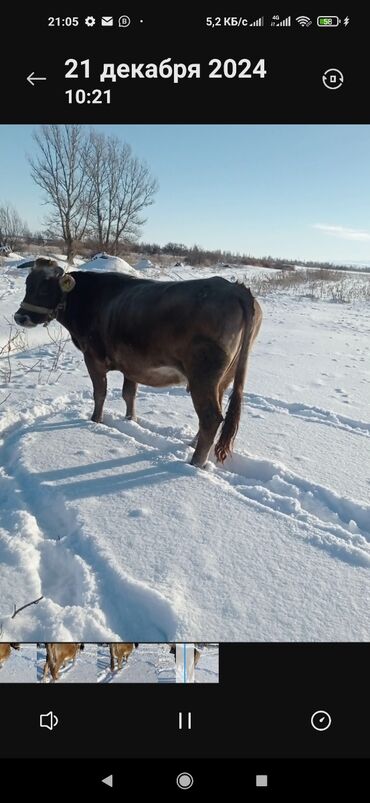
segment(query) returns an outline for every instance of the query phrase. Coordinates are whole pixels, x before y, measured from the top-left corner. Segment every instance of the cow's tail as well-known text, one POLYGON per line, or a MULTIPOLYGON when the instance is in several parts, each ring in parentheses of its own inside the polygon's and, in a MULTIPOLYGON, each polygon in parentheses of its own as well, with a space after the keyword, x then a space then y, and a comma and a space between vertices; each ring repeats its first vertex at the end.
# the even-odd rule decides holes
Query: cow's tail
POLYGON ((243 287, 239 298, 243 311, 244 327, 234 379, 233 388, 219 438, 215 446, 215 453, 217 460, 223 463, 227 456, 231 454, 233 443, 238 430, 241 412, 243 390, 246 374, 248 355, 255 330, 255 323, 256 311, 254 302, 254 298, 249 288, 243 287))
POLYGON ((52 645, 51 643, 46 643, 46 659, 47 657, 46 663, 49 670, 51 674, 53 679, 55 680, 56 676, 56 663, 52 645))

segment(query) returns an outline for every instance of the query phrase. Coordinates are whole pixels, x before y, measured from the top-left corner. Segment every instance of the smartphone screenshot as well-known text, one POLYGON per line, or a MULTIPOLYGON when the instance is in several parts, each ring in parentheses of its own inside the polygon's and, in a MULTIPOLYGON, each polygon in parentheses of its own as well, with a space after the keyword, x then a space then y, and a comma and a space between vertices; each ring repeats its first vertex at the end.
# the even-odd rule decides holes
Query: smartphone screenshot
POLYGON ((202 7, 54 3, 50 9, 6 7, 2 14, 0 147, 0 758, 4 778, 16 778, 18 791, 37 789, 41 778, 57 780, 61 793, 88 791, 98 795, 231 793, 255 800, 287 793, 359 793, 369 774, 370 568, 370 133, 367 50, 369 12, 348 7, 247 4, 202 7))

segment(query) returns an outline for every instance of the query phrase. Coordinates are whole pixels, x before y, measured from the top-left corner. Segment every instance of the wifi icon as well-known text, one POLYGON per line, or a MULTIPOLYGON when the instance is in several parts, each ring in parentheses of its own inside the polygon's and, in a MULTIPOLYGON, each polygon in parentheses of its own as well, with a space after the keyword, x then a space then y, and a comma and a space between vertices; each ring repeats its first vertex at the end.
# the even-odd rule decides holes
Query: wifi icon
POLYGON ((297 23, 302 27, 307 27, 311 25, 312 23, 311 19, 309 17, 305 16, 300 16, 296 18, 297 23))

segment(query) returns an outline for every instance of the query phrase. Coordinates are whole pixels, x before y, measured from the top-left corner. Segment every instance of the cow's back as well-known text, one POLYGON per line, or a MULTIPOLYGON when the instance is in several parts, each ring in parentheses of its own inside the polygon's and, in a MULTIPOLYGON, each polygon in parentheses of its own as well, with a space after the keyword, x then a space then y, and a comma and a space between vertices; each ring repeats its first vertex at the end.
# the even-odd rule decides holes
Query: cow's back
POLYGON ((11 647, 9 643, 5 643, 1 644, 0 642, 0 666, 10 655, 11 651, 11 647))

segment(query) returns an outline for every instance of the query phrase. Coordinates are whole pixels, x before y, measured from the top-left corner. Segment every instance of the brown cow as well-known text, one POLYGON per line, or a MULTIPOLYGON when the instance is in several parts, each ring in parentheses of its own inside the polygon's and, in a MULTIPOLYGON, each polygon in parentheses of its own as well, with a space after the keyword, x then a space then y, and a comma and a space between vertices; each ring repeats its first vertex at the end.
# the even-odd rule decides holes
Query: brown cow
POLYGON ((124 660, 127 663, 129 655, 134 651, 134 647, 138 648, 138 643, 110 643, 110 668, 112 672, 115 670, 115 659, 117 662, 117 669, 121 671, 124 660))
POLYGON ((80 643, 46 643, 46 660, 43 671, 43 680, 45 680, 49 670, 54 681, 58 680, 60 670, 68 660, 75 662, 78 652, 84 648, 84 645, 80 643))
POLYGON ((118 370, 124 375, 122 395, 126 405, 126 417, 135 420, 135 399, 138 383, 155 387, 183 384, 188 387, 199 422, 198 433, 193 444, 195 448, 191 463, 199 468, 204 466, 218 430, 222 424, 215 450, 217 460, 223 462, 230 453, 239 425, 248 356, 261 324, 262 311, 250 290, 243 285, 217 277, 184 281, 154 281, 123 274, 80 271, 64 273, 55 261, 39 258, 27 278, 25 297, 14 317, 19 326, 30 327, 46 323, 55 318, 68 330, 76 347, 82 351, 93 386, 95 404, 92 421, 101 422, 107 387, 107 371, 118 370), (233 380, 233 388, 224 419, 222 413, 222 403, 225 390, 233 380))
POLYGON ((0 668, 1 668, 6 659, 10 656, 11 652, 11 648, 18 650, 20 649, 20 644, 18 643, 0 643, 0 668))

